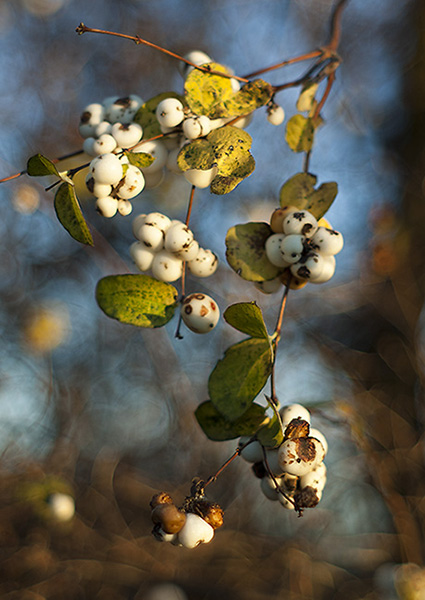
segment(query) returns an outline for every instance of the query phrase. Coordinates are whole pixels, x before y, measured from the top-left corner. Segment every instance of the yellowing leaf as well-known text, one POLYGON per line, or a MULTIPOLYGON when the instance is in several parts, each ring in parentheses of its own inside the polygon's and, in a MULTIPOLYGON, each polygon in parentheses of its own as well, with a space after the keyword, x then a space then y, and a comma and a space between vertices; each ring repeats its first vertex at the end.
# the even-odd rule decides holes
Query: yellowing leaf
POLYGON ((265 250, 265 243, 267 239, 273 233, 270 227, 267 223, 252 222, 245 224, 237 225, 229 229, 226 236, 226 257, 229 264, 234 271, 245 280, 258 282, 267 281, 275 278, 284 271, 275 266, 268 260, 265 250))
POLYGON ((292 117, 287 123, 285 139, 291 149, 295 152, 309 152, 312 148, 314 140, 314 136, 315 128, 312 119, 303 116, 298 114, 292 117))
POLYGON ((107 276, 99 281, 96 290, 96 299, 99 306, 108 316, 122 322, 142 327, 153 328, 163 326, 173 317, 177 302, 177 290, 171 285, 145 275, 126 274, 126 275, 107 276))
MULTIPOLYGON (((185 82, 185 99, 192 112, 198 115, 206 115, 212 119, 227 116, 225 109, 220 105, 233 96, 234 92, 229 78, 228 78, 202 71, 198 69, 193 69, 189 74, 185 82)), ((204 66, 212 70, 228 74, 230 74, 226 67, 217 63, 209 63, 204 66)))
POLYGON ((225 126, 211 132, 206 138, 198 139, 184 146, 178 156, 178 166, 183 172, 192 169, 208 170, 214 166, 217 167, 217 174, 211 184, 211 191, 216 194, 225 194, 230 192, 245 178, 251 174, 255 167, 255 162, 249 150, 252 142, 251 136, 246 132, 236 127, 230 126, 225 126))
POLYGON ((280 191, 280 203, 282 207, 290 205, 294 206, 302 210, 307 210, 313 214, 318 220, 328 211, 334 200, 338 191, 338 185, 334 182, 323 183, 316 191, 314 187, 317 180, 316 176, 308 173, 298 173, 285 182, 280 191))

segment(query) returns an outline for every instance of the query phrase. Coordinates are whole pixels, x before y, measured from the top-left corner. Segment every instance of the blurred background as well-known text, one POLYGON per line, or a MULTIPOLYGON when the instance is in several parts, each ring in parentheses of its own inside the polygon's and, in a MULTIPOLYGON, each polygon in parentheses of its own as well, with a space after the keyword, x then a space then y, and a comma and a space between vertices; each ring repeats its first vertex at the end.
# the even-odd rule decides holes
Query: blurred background
MULTIPOLYGON (((183 340, 174 340, 175 320, 160 330, 140 330, 109 320, 93 300, 96 282, 105 275, 136 271, 129 257, 132 217, 155 210, 183 220, 191 186, 175 175, 135 200, 132 216, 101 219, 90 200, 82 207, 95 235, 95 248, 82 247, 61 228, 53 212, 53 194, 26 176, 1 185, 0 253, 0 595, 6 599, 264 600, 274 598, 293 600, 417 600, 425 598, 424 546, 425 486, 423 435, 425 208, 425 6, 421 0, 350 0, 344 12, 340 52, 343 62, 323 113, 326 123, 318 133, 309 168, 320 181, 338 181, 339 194, 327 217, 346 239, 332 282, 290 294, 277 366, 277 390, 281 403, 299 402, 310 406, 314 423, 329 439, 328 480, 321 503, 301 518, 264 498, 248 464, 235 460, 208 491, 225 508, 225 524, 212 543, 190 551, 154 541, 148 501, 155 492, 166 489, 179 505, 188 493, 193 476, 208 477, 232 454, 237 442, 208 442, 192 413, 207 396, 207 377, 227 347, 242 337, 223 322, 207 338, 186 332, 183 340), (65 524, 50 518, 42 498, 57 490, 74 496, 77 514, 65 524)), ((174 60, 154 50, 107 36, 74 34, 78 24, 138 35, 181 54, 199 48, 242 75, 314 49, 326 42, 333 3, 329 0, 120 0, 0 0, 0 178, 24 170, 28 157, 38 152, 53 158, 81 149, 78 121, 84 106, 109 96, 135 93, 146 99, 165 90, 181 91, 183 83, 174 60)), ((255 299, 272 331, 280 297, 264 295, 236 276, 226 264, 224 238, 228 227, 251 220, 267 221, 277 205, 281 183, 302 169, 302 156, 291 153, 284 141, 284 126, 272 127, 260 109, 249 127, 257 170, 228 196, 217 197, 204 190, 197 193, 191 225, 202 245, 218 253, 222 264, 213 279, 189 281, 190 291, 204 291, 216 297, 222 311, 232 302, 255 299)), ((298 65, 268 74, 270 83, 280 84, 300 76, 306 68, 298 65)), ((295 113, 296 91, 288 90, 277 96, 288 117, 295 113)))

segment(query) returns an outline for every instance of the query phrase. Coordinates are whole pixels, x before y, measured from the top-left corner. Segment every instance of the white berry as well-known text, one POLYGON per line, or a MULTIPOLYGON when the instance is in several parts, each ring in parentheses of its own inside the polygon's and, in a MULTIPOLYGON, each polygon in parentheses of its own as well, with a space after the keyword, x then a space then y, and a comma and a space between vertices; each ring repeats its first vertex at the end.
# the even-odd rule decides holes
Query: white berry
POLYGON ((170 226, 165 235, 164 246, 167 251, 175 253, 179 253, 184 250, 188 248, 192 242, 194 238, 193 232, 189 228, 185 223, 181 223, 170 226))
POLYGON ((218 256, 211 251, 212 250, 200 248, 197 255, 195 259, 188 262, 188 268, 191 273, 192 274, 197 277, 207 277, 212 275, 216 270, 218 266, 218 256))
POLYGON ((129 200, 123 199, 118 199, 117 207, 117 211, 123 216, 127 216, 132 213, 133 208, 132 204, 129 200))
MULTIPOLYGON (((263 461, 264 456, 263 453, 263 449, 261 445, 258 441, 253 441, 241 451, 240 456, 250 463, 255 463, 263 461)), ((247 443, 251 438, 246 436, 244 436, 239 439, 238 447, 240 447, 247 443)))
POLYGON ((285 116, 284 109, 280 105, 274 104, 267 108, 267 121, 273 125, 278 126, 283 123, 285 116))
POLYGON ((138 110, 143 103, 143 101, 138 95, 130 94, 132 95, 116 99, 113 103, 108 105, 105 111, 105 119, 113 123, 119 122, 124 124, 132 122, 135 115, 138 110))
POLYGON ((291 404, 281 408, 279 412, 282 420, 284 430, 290 422, 294 419, 301 419, 310 424, 311 419, 311 415, 307 408, 306 408, 300 404, 291 404))
POLYGON ((181 250, 181 251, 177 253, 180 258, 184 261, 186 261, 186 262, 195 260, 197 257, 200 249, 199 247, 199 243, 195 240, 193 240, 188 247, 181 250))
POLYGON ((90 170, 96 182, 105 184, 116 185, 121 180, 123 173, 122 165, 116 154, 108 153, 99 156, 92 160, 90 164, 90 170))
POLYGON ((291 234, 284 237, 280 244, 280 251, 283 259, 289 264, 293 264, 299 261, 301 257, 304 247, 305 236, 297 234, 291 234))
POLYGON ((301 261, 291 266, 291 271, 293 275, 299 278, 313 282, 319 279, 323 271, 325 263, 325 258, 316 252, 309 252, 301 261))
POLYGON ((139 124, 135 123, 129 123, 125 124, 121 123, 115 123, 112 127, 111 135, 112 135, 116 142, 116 145, 125 148, 130 148, 138 143, 142 139, 143 133, 143 129, 139 124))
POLYGON ((130 247, 130 254, 138 269, 143 272, 147 271, 151 268, 152 264, 155 254, 155 252, 150 249, 146 247, 146 245, 139 241, 135 241, 130 247))
POLYGON ((186 517, 186 521, 182 529, 178 532, 177 537, 180 544, 184 547, 189 548, 193 548, 203 543, 208 543, 214 538, 214 528, 210 525, 199 516, 192 513, 187 513, 186 517))
POLYGON ((94 141, 92 149, 93 153, 97 155, 100 155, 113 152, 117 146, 117 143, 113 136, 107 133, 104 133, 94 141))
MULTIPOLYGON (((198 50, 192 50, 183 57, 198 66, 200 66, 213 61, 205 52, 198 50)), ((192 65, 182 62, 179 65, 179 69, 183 77, 185 79, 193 69, 192 65)))
POLYGON ((293 234, 301 234, 309 238, 312 237, 318 228, 318 224, 316 218, 309 212, 305 210, 297 210, 286 215, 282 225, 283 231, 286 235, 293 234))
POLYGON ((325 453, 326 454, 328 450, 328 444, 327 440, 325 436, 321 431, 316 428, 310 428, 309 437, 312 437, 319 440, 321 442, 324 449, 325 453))
POLYGON ((133 219, 132 224, 132 231, 135 238, 140 239, 139 236, 139 230, 142 225, 144 225, 147 214, 139 214, 133 219))
POLYGON ((285 238, 284 234, 276 233, 268 237, 265 244, 265 251, 268 259, 274 266, 281 267, 288 267, 290 263, 285 259, 281 251, 281 244, 285 238))
POLYGON ((79 130, 82 137, 86 138, 94 135, 96 127, 104 120, 104 108, 101 104, 97 103, 93 103, 85 107, 85 108, 80 118, 79 130))
POLYGON ((184 109, 183 105, 179 99, 175 98, 167 98, 158 103, 156 110, 156 117, 160 125, 166 127, 175 127, 180 124, 183 120, 184 116, 184 109))
POLYGON ((315 248, 323 255, 335 255, 341 251, 343 247, 343 237, 341 233, 337 231, 320 226, 312 238, 312 242, 315 248))
POLYGON ((98 198, 96 202, 96 208, 99 213, 104 217, 109 218, 113 217, 116 213, 118 208, 118 203, 116 199, 109 196, 107 196, 102 198, 98 198))
POLYGON ((197 117, 189 117, 183 121, 183 125, 182 126, 184 135, 190 140, 192 140, 208 135, 210 133, 211 129, 210 119, 206 115, 202 115, 197 117))
POLYGON ((309 280, 312 283, 317 284, 324 283, 330 280, 333 276, 335 272, 336 266, 335 256, 323 256, 323 268, 320 275, 314 278, 309 280))
POLYGON ((152 264, 152 273, 155 279, 165 282, 172 282, 177 280, 182 276, 183 270, 183 261, 175 255, 164 250, 160 250, 154 257, 152 264))
POLYGON ((324 449, 320 441, 310 437, 304 437, 300 438, 292 438, 288 439, 279 447, 278 454, 279 464, 283 471, 290 474, 300 476, 304 475, 312 470, 323 461, 324 455, 324 449))
POLYGON ((219 319, 220 313, 218 306, 212 298, 202 293, 194 293, 184 298, 181 308, 181 315, 183 321, 189 329, 196 333, 203 334, 212 330, 217 324, 219 319))
POLYGON ((207 170, 195 169, 190 169, 184 172, 184 176, 187 181, 196 187, 203 189, 209 186, 215 177, 217 173, 217 167, 213 167, 207 170))
POLYGON ((121 198, 127 200, 135 197, 144 189, 145 185, 145 179, 143 174, 138 167, 133 165, 129 165, 125 175, 116 190, 117 195, 121 198))
MULTIPOLYGON (((272 501, 278 501, 280 495, 277 490, 275 483, 271 477, 266 476, 261 479, 260 487, 266 498, 272 501)), ((280 488, 281 481, 280 478, 276 478, 276 482, 280 488)))

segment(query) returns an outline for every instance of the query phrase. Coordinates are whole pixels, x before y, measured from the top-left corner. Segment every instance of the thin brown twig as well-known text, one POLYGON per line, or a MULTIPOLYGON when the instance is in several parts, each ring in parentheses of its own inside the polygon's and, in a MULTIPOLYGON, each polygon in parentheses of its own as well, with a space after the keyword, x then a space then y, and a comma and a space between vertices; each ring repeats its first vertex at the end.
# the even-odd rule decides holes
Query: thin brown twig
POLYGON ((329 76, 327 80, 327 85, 324 93, 314 112, 313 120, 317 119, 318 118, 323 107, 330 93, 332 87, 335 80, 335 72, 332 72, 329 76))
POLYGON ((299 62, 310 59, 319 57, 323 51, 319 49, 281 62, 266 68, 260 69, 244 76, 245 78, 250 79, 264 73, 284 67, 299 62))
POLYGON ((277 396, 275 386, 275 367, 278 344, 280 339, 283 319, 285 308, 286 307, 289 290, 290 278, 289 278, 283 294, 278 317, 275 329, 274 352, 273 361, 270 379, 271 383, 271 400, 276 406, 277 400, 277 396))
POLYGON ((331 52, 336 52, 338 48, 340 42, 341 32, 341 22, 343 10, 348 0, 340 0, 334 10, 331 20, 331 35, 329 43, 326 45, 326 49, 331 52))
POLYGON ((87 27, 82 22, 76 29, 76 31, 80 36, 84 33, 98 33, 131 40, 138 44, 142 44, 160 51, 197 69, 212 74, 221 76, 230 79, 235 79, 246 84, 249 80, 245 78, 232 75, 197 65, 191 61, 177 54, 158 45, 148 41, 138 36, 133 36, 110 31, 87 27))

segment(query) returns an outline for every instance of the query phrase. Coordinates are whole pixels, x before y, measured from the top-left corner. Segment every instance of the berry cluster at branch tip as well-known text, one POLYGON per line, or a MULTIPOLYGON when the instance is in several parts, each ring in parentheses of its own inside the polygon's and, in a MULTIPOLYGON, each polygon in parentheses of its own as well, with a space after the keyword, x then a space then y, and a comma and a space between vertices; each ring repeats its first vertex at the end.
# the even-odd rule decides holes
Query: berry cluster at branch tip
MULTIPOLYGON (((328 449, 327 441, 324 435, 317 429, 310 427, 311 416, 309 411, 303 406, 299 404, 292 404, 279 409, 284 433, 283 443, 277 449, 267 449, 264 454, 262 445, 257 441, 252 442, 241 450, 241 456, 247 461, 253 464, 253 470, 256 476, 261 479, 260 487, 267 499, 274 501, 279 501, 285 508, 300 511, 306 508, 315 507, 321 499, 326 480, 326 467, 323 461, 328 449)), ((251 439, 243 436, 239 441, 239 447, 243 446, 251 439)))
POLYGON ((258 289, 265 293, 273 293, 279 290, 282 284, 286 285, 289 281, 290 289, 299 289, 309 282, 316 284, 324 283, 330 280, 334 274, 336 266, 335 255, 343 249, 343 237, 341 233, 332 229, 329 223, 323 218, 318 221, 309 211, 288 206, 274 210, 271 217, 270 226, 273 232, 267 239, 265 243, 265 250, 267 258, 273 265, 282 269, 282 273, 275 279, 255 284, 258 289))
POLYGON ((158 541, 169 542, 176 546, 182 546, 186 548, 194 548, 202 544, 208 543, 213 539, 215 530, 223 525, 223 511, 219 504, 209 501, 202 492, 196 491, 192 495, 186 498, 182 506, 178 508, 174 503, 170 495, 164 491, 153 496, 150 503, 152 510, 151 516, 154 526, 152 533, 158 541))

